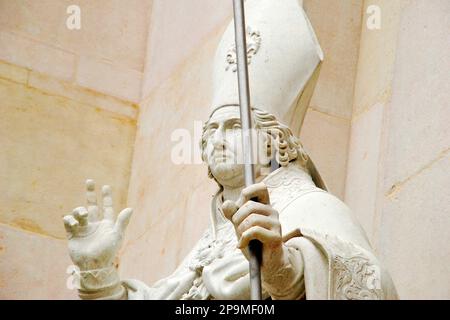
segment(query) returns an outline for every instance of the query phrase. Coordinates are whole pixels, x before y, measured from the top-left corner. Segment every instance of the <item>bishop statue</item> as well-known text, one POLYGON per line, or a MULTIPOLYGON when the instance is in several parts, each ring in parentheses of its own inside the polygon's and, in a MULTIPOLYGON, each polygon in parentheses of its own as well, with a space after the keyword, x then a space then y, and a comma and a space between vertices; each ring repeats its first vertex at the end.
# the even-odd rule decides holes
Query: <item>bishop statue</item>
POLYGON ((78 295, 83 299, 170 299, 195 300, 218 299, 250 299, 250 292, 248 243, 252 240, 259 240, 262 244, 261 282, 263 299, 397 299, 397 294, 390 276, 375 255, 364 231, 345 204, 329 192, 318 170, 298 138, 324 57, 313 29, 303 9, 301 0, 247 0, 245 5, 247 14, 247 61, 252 100, 251 105, 253 127, 257 133, 254 140, 258 156, 255 165, 256 184, 245 187, 242 159, 241 129, 237 75, 237 60, 233 21, 226 30, 217 48, 213 70, 214 89, 210 115, 204 124, 201 142, 202 158, 208 166, 208 175, 219 188, 212 200, 210 216, 211 224, 173 274, 151 285, 137 280, 121 279, 113 261, 121 245, 132 211, 129 207, 115 216, 112 207, 111 187, 102 187, 102 208, 97 203, 94 181, 87 180, 87 206, 75 208, 73 213, 64 217, 70 256, 79 269, 80 286, 78 295))

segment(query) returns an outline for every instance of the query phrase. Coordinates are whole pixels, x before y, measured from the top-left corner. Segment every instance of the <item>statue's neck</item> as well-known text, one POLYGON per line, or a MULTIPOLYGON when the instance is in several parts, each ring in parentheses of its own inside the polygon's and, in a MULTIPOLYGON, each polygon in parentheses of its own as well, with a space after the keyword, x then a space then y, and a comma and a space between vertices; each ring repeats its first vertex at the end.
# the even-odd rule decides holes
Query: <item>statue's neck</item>
POLYGON ((240 187, 234 188, 224 187, 222 195, 223 199, 224 202, 228 200, 235 201, 233 202, 237 201, 243 188, 244 187, 240 187))
MULTIPOLYGON (((223 189, 222 197, 224 202, 228 200, 234 201, 235 202, 238 200, 242 190, 244 189, 244 186, 234 187, 230 187, 224 186, 223 189)), ((261 175, 257 177, 255 182, 257 183, 263 181, 266 176, 261 175)))

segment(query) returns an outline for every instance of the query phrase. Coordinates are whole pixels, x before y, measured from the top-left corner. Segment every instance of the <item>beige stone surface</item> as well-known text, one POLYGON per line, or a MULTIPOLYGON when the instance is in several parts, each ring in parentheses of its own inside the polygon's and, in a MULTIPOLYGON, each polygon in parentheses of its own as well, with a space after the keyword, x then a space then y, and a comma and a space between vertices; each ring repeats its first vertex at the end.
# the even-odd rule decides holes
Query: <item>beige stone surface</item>
POLYGON ((108 62, 104 62, 87 56, 81 56, 78 61, 78 67, 76 73, 76 83, 84 87, 90 88, 96 91, 115 97, 128 101, 136 102, 140 102, 142 73, 141 72, 126 68, 108 62))
POLYGON ((191 0, 187 1, 171 0, 153 0, 151 20, 151 25, 147 42, 148 48, 146 58, 147 63, 145 71, 145 79, 143 83, 143 97, 147 98, 150 92, 172 75, 172 72, 176 72, 176 68, 192 55, 210 36, 216 33, 219 28, 226 26, 232 14, 232 1, 214 0, 191 0))
POLYGON ((450 197, 447 191, 450 184, 450 176, 447 171, 450 166, 450 154, 447 152, 426 168, 410 179, 395 192, 388 195, 384 203, 377 246, 382 259, 386 262, 388 268, 391 272, 401 298, 406 299, 448 299, 450 295, 450 275, 447 263, 450 259, 449 243, 450 209, 449 210, 450 197))
MULTIPOLYGON (((98 0, 94 1, 86 0, 77 1, 65 0, 43 0, 39 1, 29 0, 0 0, 0 29, 6 31, 29 38, 47 46, 46 50, 50 51, 52 47, 79 55, 83 54, 98 57, 141 72, 143 72, 147 33, 151 10, 152 0, 98 0), (66 26, 66 21, 69 15, 66 13, 67 7, 74 4, 78 5, 81 10, 81 30, 71 31, 66 26)), ((16 55, 21 54, 16 50, 25 49, 22 47, 15 48, 16 55)), ((59 67, 63 67, 58 61, 53 61, 59 67)), ((48 53, 43 55, 39 54, 43 59, 48 53)), ((13 44, 8 42, 8 48, 13 44)), ((36 64, 32 68, 36 70, 36 64)))
MULTIPOLYGON (((123 279, 138 279, 150 285, 159 280, 170 275, 176 268, 198 240, 207 227, 209 212, 209 206, 200 205, 197 201, 193 204, 189 205, 190 200, 183 200, 187 204, 182 208, 176 207, 172 209, 166 210, 164 219, 159 219, 143 234, 135 240, 127 243, 122 250, 120 274, 123 279), (188 225, 185 224, 189 221, 188 225)), ((130 222, 128 233, 132 232, 132 225, 130 222)), ((204 193, 203 187, 199 192, 204 193)), ((179 191, 183 193, 184 189, 179 191)))
POLYGON ((42 44, 25 37, 2 30, 0 30, 0 59, 8 62, 14 64, 38 71, 65 80, 72 80, 74 76, 76 58, 74 54, 42 44))
POLYGON ((449 26, 450 4, 446 1, 412 1, 404 8, 400 28, 394 78, 392 86, 392 104, 388 111, 388 122, 386 143, 385 170, 380 192, 384 195, 376 227, 379 235, 377 246, 391 268, 400 293, 403 298, 448 299, 450 295, 447 262, 450 258, 448 230, 450 225, 448 187, 450 179, 448 168, 449 164, 450 136, 448 125, 450 117, 448 105, 450 88, 449 74, 450 60, 447 53, 450 45, 445 39, 449 36, 445 31, 449 26))
POLYGON ((308 153, 312 158, 328 187, 330 192, 341 199, 344 199, 345 185, 345 179, 347 167, 348 140, 350 132, 350 121, 325 114, 310 108, 307 113, 300 137, 301 141, 308 153))
POLYGON ((352 122, 349 147, 345 194, 345 201, 353 211, 367 233, 370 240, 374 241, 375 216, 377 201, 377 197, 379 178, 382 174, 381 159, 383 119, 385 106, 381 104, 377 104, 352 122))
POLYGON ((389 131, 389 137, 387 142, 386 175, 384 186, 384 192, 405 180, 435 159, 440 153, 450 148, 450 110, 449 106, 450 96, 450 57, 448 53, 450 49, 450 44, 447 31, 450 27, 450 3, 446 1, 414 1, 404 9, 398 42, 395 77, 393 83, 392 106, 388 111, 389 131))
POLYGON ((7 299, 42 299, 46 298, 59 299, 76 299, 78 296, 76 290, 69 290, 66 285, 70 275, 66 273, 67 269, 72 263, 67 252, 67 246, 65 241, 58 240, 17 229, 1 224, 0 225, 0 300, 7 299))
POLYGON ((319 1, 315 0, 304 0, 304 6, 305 10, 314 28, 325 55, 325 59, 313 98, 312 97, 311 105, 318 110, 329 114, 350 119, 352 114, 353 96, 361 30, 361 14, 363 1, 357 0, 346 0, 342 1, 326 0, 319 1))
POLYGON ((20 83, 25 84, 28 82, 29 72, 29 70, 10 64, 0 61, 0 78, 7 79, 16 82, 20 83))
POLYGON ((61 96, 49 94, 27 86, 6 80, 0 80, 0 144, 1 148, 0 159, 0 202, 2 206, 0 210, 0 222, 30 231, 58 238, 65 238, 65 233, 61 218, 75 207, 85 204, 84 195, 84 180, 89 177, 95 179, 100 183, 113 185, 118 207, 125 207, 135 129, 135 121, 61 96))
POLYGON ((449 43, 445 40, 449 22, 450 6, 446 1, 419 1, 366 1, 366 5, 377 4, 382 8, 382 29, 376 32, 363 29, 357 79, 346 188, 346 200, 356 211, 365 228, 369 231, 373 243, 392 274, 401 298, 429 299, 433 298, 444 299, 449 298, 448 271, 444 266, 449 259, 448 240, 448 193, 445 186, 449 184, 448 155, 450 145, 448 123, 450 116, 448 107, 449 61, 448 55, 449 43))
POLYGON ((407 1, 365 0, 362 10, 363 15, 360 44, 355 85, 350 142, 347 171, 345 199, 357 216, 367 232, 370 239, 375 242, 379 216, 380 204, 383 200, 382 192, 379 191, 385 172, 385 147, 387 139, 386 126, 387 111, 391 97, 392 87, 392 81, 394 76, 397 41, 402 8, 406 5, 407 1), (368 16, 367 7, 376 5, 380 10, 381 25, 379 29, 370 30, 367 26, 368 16))
MULTIPOLYGON (((27 72, 27 85, 49 94, 64 97, 88 105, 123 116, 132 120, 137 120, 138 110, 137 104, 126 101, 88 89, 80 87, 75 84, 59 80, 55 78, 34 71, 27 72)), ((0 61, 0 68, 3 65, 0 61)), ((9 77, 6 78, 13 80, 9 77)))
POLYGON ((76 3, 81 9, 81 30, 69 30, 65 24, 70 14, 66 13, 67 7, 75 3, 67 0, 60 1, 46 0, 40 2, 24 0, 15 1, 1 0, 0 5, 0 59, 65 81, 74 82, 84 87, 135 103, 140 102, 143 73, 147 49, 147 31, 149 30, 152 0, 133 0, 125 2, 116 0, 82 1, 76 3))
POLYGON ((407 4, 409 0, 365 0, 364 5, 363 16, 357 74, 355 84, 355 88, 353 117, 356 117, 377 103, 386 103, 391 98, 391 86, 394 73, 394 67, 396 54, 398 33, 402 10, 407 4), (370 30, 367 26, 368 15, 367 8, 373 5, 379 6, 381 12, 381 24, 380 29, 370 30))

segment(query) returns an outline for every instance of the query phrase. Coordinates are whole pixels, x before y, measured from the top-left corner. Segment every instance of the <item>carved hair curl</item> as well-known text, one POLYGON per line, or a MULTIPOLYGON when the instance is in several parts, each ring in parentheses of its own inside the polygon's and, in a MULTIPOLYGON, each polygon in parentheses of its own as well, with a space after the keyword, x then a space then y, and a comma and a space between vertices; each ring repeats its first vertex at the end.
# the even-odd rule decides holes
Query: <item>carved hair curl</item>
POLYGON ((255 128, 259 129, 267 133, 272 138, 275 143, 276 152, 276 160, 281 166, 286 167, 291 162, 298 160, 300 165, 305 168, 307 163, 308 157, 301 144, 298 138, 295 137, 289 127, 279 122, 274 115, 262 110, 256 108, 252 108, 255 125, 255 128))

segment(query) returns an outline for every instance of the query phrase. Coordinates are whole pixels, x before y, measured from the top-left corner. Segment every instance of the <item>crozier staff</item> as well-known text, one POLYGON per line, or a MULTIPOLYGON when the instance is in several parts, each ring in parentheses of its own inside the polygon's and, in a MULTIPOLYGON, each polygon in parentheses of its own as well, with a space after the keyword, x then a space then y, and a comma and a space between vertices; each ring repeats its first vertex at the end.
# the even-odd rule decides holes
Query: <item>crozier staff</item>
MULTIPOLYGON (((242 139, 244 163, 244 175, 246 188, 255 183, 253 161, 251 131, 252 127, 250 103, 250 93, 248 77, 247 52, 246 33, 245 19, 244 0, 233 0, 234 16, 235 34, 237 65, 239 92, 240 114, 242 129, 242 139)), ((257 240, 252 240, 249 244, 249 258, 250 280, 251 300, 261 300, 261 277, 260 270, 262 243, 257 240)))

